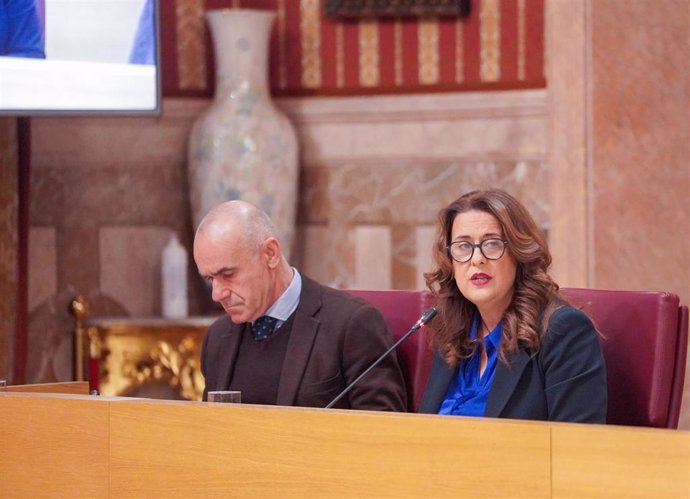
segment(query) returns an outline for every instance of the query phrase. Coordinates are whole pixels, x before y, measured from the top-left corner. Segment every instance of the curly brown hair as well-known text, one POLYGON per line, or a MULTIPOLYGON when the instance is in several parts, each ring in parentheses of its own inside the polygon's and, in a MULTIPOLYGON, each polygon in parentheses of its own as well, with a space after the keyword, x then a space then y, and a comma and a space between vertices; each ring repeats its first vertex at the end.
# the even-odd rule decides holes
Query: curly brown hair
POLYGON ((546 324, 553 311, 566 303, 559 293, 559 286, 552 280, 547 271, 552 259, 543 233, 525 207, 516 199, 505 191, 493 189, 468 192, 440 211, 437 238, 433 249, 434 269, 425 275, 426 284, 435 296, 439 315, 431 324, 432 339, 447 362, 453 367, 463 358, 469 357, 480 344, 481 339, 472 340, 468 337, 473 316, 477 311, 476 306, 461 294, 455 281, 452 260, 446 247, 451 243, 453 222, 458 214, 474 210, 490 214, 498 220, 508 243, 506 248, 515 259, 517 267, 511 302, 504 314, 502 321, 502 338, 499 357, 506 364, 508 354, 516 351, 519 345, 526 347, 531 353, 536 353, 540 347, 546 324))

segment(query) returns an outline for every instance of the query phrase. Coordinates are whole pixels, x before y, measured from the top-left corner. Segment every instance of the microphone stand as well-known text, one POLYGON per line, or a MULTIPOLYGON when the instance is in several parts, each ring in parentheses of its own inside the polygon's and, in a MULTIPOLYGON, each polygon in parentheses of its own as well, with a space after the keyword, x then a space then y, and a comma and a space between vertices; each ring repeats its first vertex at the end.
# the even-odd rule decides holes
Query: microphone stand
POLYGON ((336 397, 324 408, 330 408, 334 405, 354 387, 356 383, 366 375, 413 333, 418 330, 436 315, 437 311, 435 308, 431 308, 426 311, 418 321, 398 340, 361 374, 354 380, 336 397))

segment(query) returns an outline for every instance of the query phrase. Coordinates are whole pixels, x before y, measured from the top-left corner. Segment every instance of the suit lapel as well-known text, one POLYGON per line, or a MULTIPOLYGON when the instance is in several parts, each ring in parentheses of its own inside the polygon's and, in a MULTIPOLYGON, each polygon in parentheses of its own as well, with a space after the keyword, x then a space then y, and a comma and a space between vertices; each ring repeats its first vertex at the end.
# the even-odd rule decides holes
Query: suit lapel
POLYGON ((237 325, 229 321, 229 326, 220 339, 220 346, 218 354, 218 374, 217 383, 218 389, 226 390, 229 388, 230 378, 237 356, 242 336, 243 325, 237 325))
POLYGON ((291 333, 289 338, 278 389, 277 405, 291 406, 295 404, 297 394, 321 323, 313 316, 321 308, 321 300, 317 287, 307 278, 302 275, 302 290, 299 304, 296 310, 291 333))
POLYGON ((520 347, 515 355, 509 357, 507 365, 499 361, 496 368, 496 371, 491 390, 488 397, 484 415, 487 417, 500 417, 500 415, 514 391, 521 376, 530 359, 529 354, 520 347))
POLYGON ((437 414, 444 399, 450 383, 457 372, 457 368, 453 368, 449 366, 437 351, 434 355, 434 357, 429 377, 429 381, 424 393, 422 403, 421 401, 419 412, 437 414))

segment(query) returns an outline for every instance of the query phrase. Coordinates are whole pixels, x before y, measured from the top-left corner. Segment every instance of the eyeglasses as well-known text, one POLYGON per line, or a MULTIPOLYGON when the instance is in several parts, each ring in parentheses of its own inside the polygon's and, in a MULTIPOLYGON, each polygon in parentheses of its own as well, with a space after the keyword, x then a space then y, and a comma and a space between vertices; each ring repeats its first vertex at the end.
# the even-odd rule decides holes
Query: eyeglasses
POLYGON ((483 256, 489 260, 498 260, 503 256, 508 241, 499 239, 487 239, 479 243, 475 244, 465 241, 456 241, 447 246, 448 252, 452 259, 460 263, 467 263, 473 256, 475 248, 479 248, 483 256))

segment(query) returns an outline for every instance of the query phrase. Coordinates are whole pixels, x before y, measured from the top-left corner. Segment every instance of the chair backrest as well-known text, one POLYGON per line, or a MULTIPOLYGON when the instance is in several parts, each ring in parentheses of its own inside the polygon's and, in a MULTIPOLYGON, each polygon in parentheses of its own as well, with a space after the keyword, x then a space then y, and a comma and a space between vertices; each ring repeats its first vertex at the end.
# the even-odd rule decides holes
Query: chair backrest
MULTIPOLYGON (((608 424, 677 428, 679 419, 688 344, 688 306, 680 305, 678 296, 672 293, 563 288, 562 293, 573 305, 588 314, 602 334, 601 343, 606 362, 608 381, 608 424)), ((429 291, 393 290, 346 290, 369 302, 380 310, 395 340, 405 334, 427 308, 434 304, 429 291)), ((409 410, 414 411, 418 409, 428 376, 432 357, 426 328, 422 328, 398 347, 398 356, 408 384, 409 410)))
POLYGON ((688 342, 688 306, 680 305, 678 296, 672 293, 563 288, 561 293, 575 306, 587 313, 602 334, 601 343, 606 363, 608 382, 608 423, 612 424, 669 428, 677 428, 682 397, 688 342))
MULTIPOLYGON (((367 301, 380 310, 395 342, 404 335, 419 319, 424 311, 432 306, 432 297, 430 293, 425 291, 405 290, 345 290, 349 293, 357 296, 367 301)), ((407 383, 408 401, 408 410, 415 413, 419 407, 430 369, 432 356, 426 328, 421 328, 405 340, 397 349, 397 356, 407 383)))

